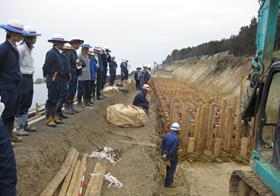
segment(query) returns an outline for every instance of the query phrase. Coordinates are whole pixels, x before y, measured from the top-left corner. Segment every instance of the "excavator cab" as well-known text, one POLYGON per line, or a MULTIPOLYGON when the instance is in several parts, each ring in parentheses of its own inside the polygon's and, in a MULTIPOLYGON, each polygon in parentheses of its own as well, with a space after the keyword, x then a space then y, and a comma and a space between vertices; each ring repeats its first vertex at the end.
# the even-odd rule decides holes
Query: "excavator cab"
POLYGON ((257 97, 256 106, 254 126, 254 135, 256 139, 256 146, 252 153, 252 171, 243 171, 237 170, 232 173, 229 186, 230 195, 242 196, 251 195, 280 195, 280 59, 273 62, 264 76, 263 76, 256 93, 257 97))

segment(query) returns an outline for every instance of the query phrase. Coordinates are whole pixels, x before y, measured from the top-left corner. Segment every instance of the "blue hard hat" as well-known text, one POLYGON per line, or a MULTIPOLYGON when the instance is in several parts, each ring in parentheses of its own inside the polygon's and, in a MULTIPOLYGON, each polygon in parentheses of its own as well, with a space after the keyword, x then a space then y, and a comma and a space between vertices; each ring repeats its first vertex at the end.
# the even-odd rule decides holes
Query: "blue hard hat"
POLYGON ((88 49, 93 47, 89 44, 82 44, 81 47, 83 48, 85 48, 88 49))

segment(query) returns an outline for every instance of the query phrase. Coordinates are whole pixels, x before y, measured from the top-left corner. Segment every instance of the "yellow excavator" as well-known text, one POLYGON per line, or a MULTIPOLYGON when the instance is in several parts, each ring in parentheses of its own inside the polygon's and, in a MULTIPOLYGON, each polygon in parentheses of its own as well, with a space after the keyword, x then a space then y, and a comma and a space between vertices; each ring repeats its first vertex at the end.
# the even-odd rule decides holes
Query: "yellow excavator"
POLYGON ((248 126, 248 122, 252 119, 254 119, 253 133, 250 134, 255 138, 255 143, 251 158, 251 171, 245 171, 237 170, 232 173, 229 184, 229 194, 233 196, 261 195, 259 196, 274 195, 280 196, 280 59, 274 59, 272 58, 277 28, 277 22, 279 11, 279 0, 259 0, 260 8, 258 14, 258 23, 256 39, 257 50, 256 57, 252 59, 252 73, 248 76, 249 84, 244 99, 241 110, 242 118, 244 126, 248 126))

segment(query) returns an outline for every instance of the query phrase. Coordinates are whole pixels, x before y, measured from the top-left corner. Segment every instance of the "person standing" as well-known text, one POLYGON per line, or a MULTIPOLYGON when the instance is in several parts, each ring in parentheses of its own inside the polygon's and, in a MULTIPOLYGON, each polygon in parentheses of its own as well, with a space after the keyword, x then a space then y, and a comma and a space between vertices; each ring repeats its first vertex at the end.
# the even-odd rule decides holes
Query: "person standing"
POLYGON ((55 34, 50 40, 47 41, 53 44, 53 47, 47 52, 44 65, 43 66, 43 76, 46 77, 46 83, 48 91, 48 98, 45 105, 46 109, 47 126, 51 127, 55 127, 59 124, 63 124, 63 122, 57 118, 56 114, 57 112, 57 105, 60 98, 61 88, 61 83, 63 82, 63 78, 66 78, 65 71, 63 56, 62 56, 61 52, 65 43, 67 43, 67 42, 63 37, 63 36, 59 34, 55 34))
POLYGON ((34 88, 33 83, 33 75, 35 71, 34 64, 34 59, 32 53, 35 44, 37 40, 37 36, 41 36, 41 34, 38 34, 34 28, 30 27, 26 27, 23 29, 27 32, 23 36, 23 41, 17 48, 19 52, 20 59, 19 62, 20 66, 20 70, 22 74, 22 80, 20 84, 19 91, 19 98, 17 106, 17 111, 15 120, 16 124, 15 134, 20 136, 29 135, 29 132, 35 132, 37 128, 33 128, 28 125, 28 111, 32 104, 34 88))
POLYGON ((22 79, 22 75, 20 71, 19 60, 19 55, 18 51, 16 47, 16 43, 20 42, 23 38, 22 34, 26 33, 23 28, 23 24, 16 20, 12 20, 5 25, 1 23, 0 27, 6 30, 6 41, 0 45, 0 92, 1 100, 6 107, 2 114, 2 120, 10 137, 12 142, 18 142, 22 140, 22 138, 16 136, 13 132, 14 122, 16 114, 16 106, 18 99, 19 86, 22 79))
MULTIPOLYGON (((57 106, 57 116, 62 119, 66 119, 69 118, 65 115, 64 114, 62 110, 63 104, 66 104, 66 109, 67 107, 67 99, 69 91, 68 84, 68 83, 71 79, 71 70, 69 61, 71 54, 72 50, 72 46, 68 43, 65 43, 63 47, 62 52, 63 63, 65 74, 64 72, 65 77, 62 77, 61 82, 60 81, 61 86, 60 97, 57 106)), ((67 112, 67 114, 74 114, 74 112, 72 110, 71 112, 67 112)))
POLYGON ((166 166, 166 174, 164 186, 167 187, 171 187, 173 182, 174 176, 176 169, 178 161, 178 152, 180 140, 178 135, 180 134, 180 127, 179 123, 175 122, 174 122, 171 127, 171 131, 165 134, 162 140, 161 147, 161 154, 166 166))
POLYGON ((127 65, 127 60, 126 59, 122 59, 122 62, 120 66, 121 70, 121 81, 122 85, 124 85, 122 84, 127 82, 126 78, 127 79, 128 72, 127 65))
POLYGON ((110 81, 109 85, 112 86, 114 85, 114 82, 116 78, 116 74, 117 64, 115 60, 115 56, 113 55, 111 55, 111 59, 109 63, 110 80, 110 81))
POLYGON ((69 86, 68 90, 67 99, 66 108, 65 112, 68 113, 72 114, 74 111, 74 113, 78 113, 78 111, 74 109, 73 102, 74 104, 74 99, 76 94, 77 88, 78 75, 77 62, 78 56, 76 50, 78 50, 80 47, 84 42, 80 37, 76 36, 75 36, 73 37, 72 37, 69 43, 70 43, 73 49, 69 58, 70 69, 71 77, 70 81, 68 81, 68 86, 69 86))
POLYGON ((94 48, 95 58, 97 61, 97 70, 96 87, 96 96, 97 100, 100 100, 104 99, 104 98, 102 94, 102 92, 103 70, 101 54, 100 55, 101 51, 100 47, 96 46, 94 48))
POLYGON ((141 90, 140 85, 140 81, 141 71, 141 67, 137 67, 135 73, 134 72, 134 77, 136 88, 136 90, 141 90))
POLYGON ((90 70, 89 66, 90 60, 88 54, 88 52, 91 47, 89 44, 83 44, 81 45, 82 49, 80 55, 79 54, 78 58, 82 66, 81 74, 78 77, 78 93, 77 97, 78 101, 78 105, 83 106, 91 106, 88 95, 89 95, 90 88, 89 83, 89 74, 90 70))
POLYGON ((12 145, 9 136, 8 132, 1 118, 2 113, 5 109, 5 105, 0 101, 0 195, 6 196, 16 196, 16 186, 17 180, 16 163, 12 145))
POLYGON ((97 60, 95 59, 95 55, 94 50, 95 49, 91 48, 88 53, 90 60, 90 66, 89 79, 89 83, 90 89, 88 97, 89 97, 89 101, 92 105, 93 103, 94 102, 90 100, 93 100, 93 97, 95 97, 95 83, 97 68, 97 60))

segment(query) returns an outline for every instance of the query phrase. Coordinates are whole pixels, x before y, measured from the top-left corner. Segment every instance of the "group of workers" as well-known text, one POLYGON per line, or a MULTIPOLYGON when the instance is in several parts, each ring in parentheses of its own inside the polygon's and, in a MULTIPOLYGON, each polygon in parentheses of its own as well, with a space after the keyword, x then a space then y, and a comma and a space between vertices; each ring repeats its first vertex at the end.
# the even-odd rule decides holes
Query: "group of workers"
MULTIPOLYGON (((0 195, 16 195, 16 183, 17 179, 15 159, 12 144, 22 140, 20 136, 28 135, 37 130, 29 126, 28 121, 28 111, 31 106, 33 97, 33 86, 34 60, 32 54, 37 38, 40 34, 35 31, 32 27, 25 27, 17 19, 5 24, 0 25, 6 32, 6 41, 0 45, 0 147, 1 151, 0 160, 0 195)), ((73 37, 68 41, 61 34, 57 34, 47 41, 52 44, 52 48, 47 52, 43 69, 43 74, 46 81, 48 92, 48 97, 45 106, 46 110, 47 126, 51 127, 55 127, 63 123, 62 119, 67 117, 65 114, 73 115, 78 112, 73 105, 76 94, 79 107, 92 106, 94 99, 100 100, 105 98, 103 94, 104 86, 106 82, 108 69, 109 68, 110 79, 109 84, 113 85, 116 78, 116 71, 117 65, 114 55, 110 54, 110 49, 106 47, 102 48, 98 46, 93 47, 77 36, 73 37), (81 46, 81 51, 79 55, 77 51, 81 46), (65 111, 61 112, 64 105, 65 111)), ((143 108, 147 112, 149 108, 149 103, 146 97, 150 89, 148 82, 151 76, 151 68, 145 65, 143 72, 139 66, 134 76, 136 84, 136 89, 140 90, 135 97, 133 104, 143 108)), ((176 167, 173 154, 177 152, 173 150, 178 147, 178 140, 172 135, 167 135, 162 144, 162 148, 166 153, 166 159, 171 158, 171 166, 167 166, 168 170, 166 186, 172 183, 173 175, 176 167)), ((127 82, 128 78, 128 59, 123 59, 120 66, 121 70, 121 78, 122 84, 127 82)))

